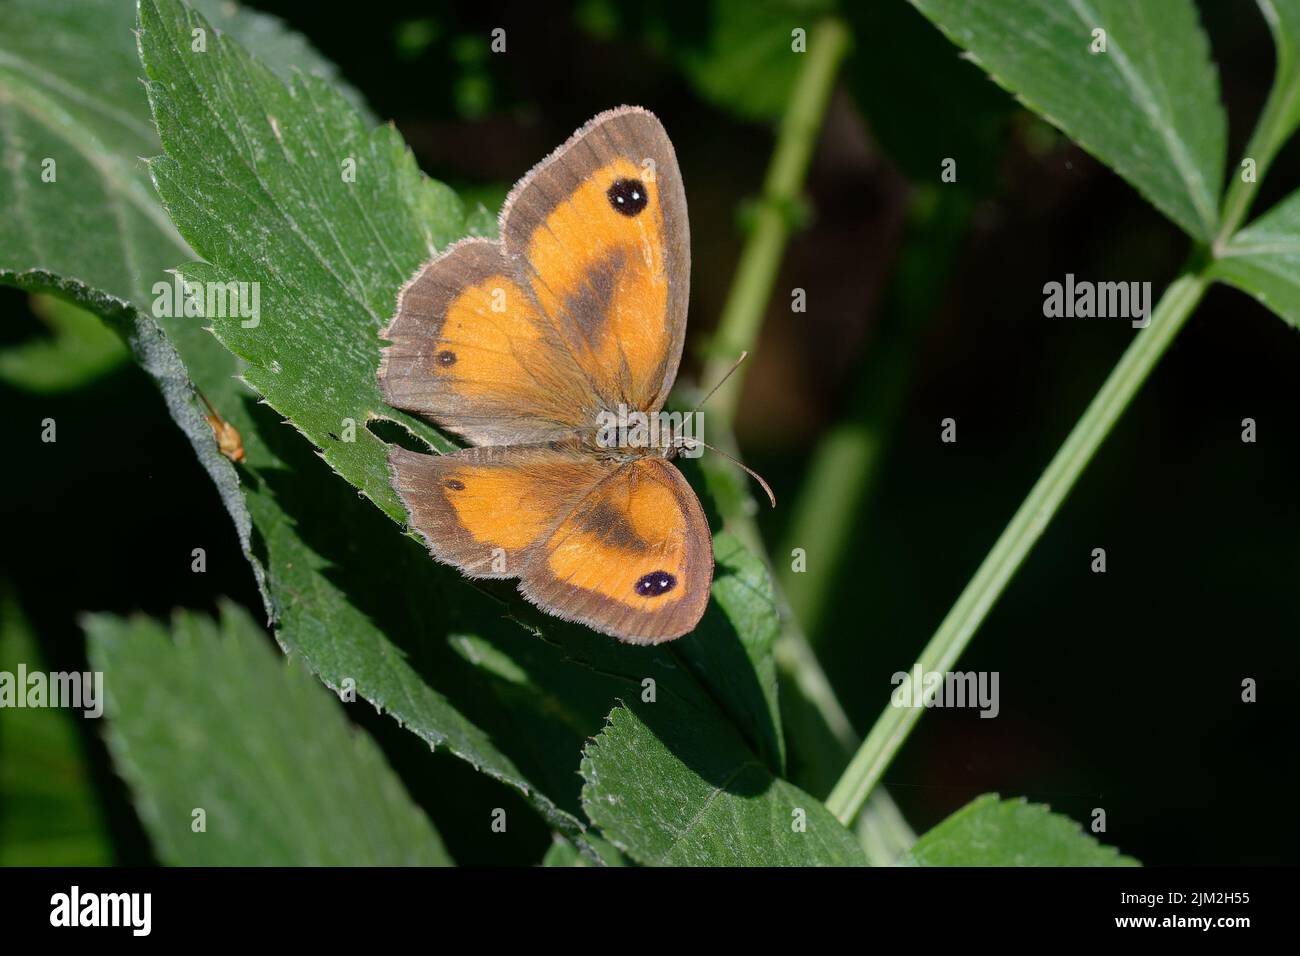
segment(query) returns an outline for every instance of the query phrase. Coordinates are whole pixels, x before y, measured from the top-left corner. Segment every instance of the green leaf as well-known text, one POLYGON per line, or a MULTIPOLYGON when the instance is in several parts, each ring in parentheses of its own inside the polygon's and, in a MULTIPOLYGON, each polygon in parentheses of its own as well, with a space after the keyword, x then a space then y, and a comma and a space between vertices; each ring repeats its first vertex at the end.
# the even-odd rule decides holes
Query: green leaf
MULTIPOLYGON (((247 500, 262 541, 280 643, 303 659, 327 686, 337 690, 350 678, 358 693, 435 748, 446 747, 474 767, 523 793, 550 824, 581 842, 581 824, 564 810, 518 765, 515 754, 527 759, 532 741, 545 729, 538 725, 516 726, 516 716, 493 702, 480 673, 457 656, 461 642, 476 638, 488 620, 501 640, 529 643, 529 633, 503 617, 508 609, 465 581, 453 570, 434 564, 421 544, 398 533, 390 520, 329 471, 304 442, 265 408, 250 401, 239 409, 252 423, 244 437, 248 460, 260 468, 247 500)), ((573 779, 573 763, 564 770, 573 779)))
POLYGON ((714 538, 715 566, 711 606, 695 632, 681 639, 678 650, 710 689, 732 721, 745 730, 757 751, 769 766, 780 771, 784 766, 784 750, 773 647, 781 629, 772 580, 763 561, 745 549, 734 535, 721 531, 714 538))
POLYGON ((1217 72, 1191 0, 980 0, 910 0, 1001 85, 1130 182, 1149 201, 1196 239, 1211 240, 1215 233, 1225 160, 1226 117, 1219 100, 1217 72), (1106 53, 1090 53, 1094 29, 1105 29, 1106 53))
POLYGON ((206 261, 182 267, 184 277, 193 281, 260 285, 260 315, 208 316, 219 340, 248 363, 243 378, 322 449, 325 460, 396 520, 406 515, 390 483, 384 442, 365 427, 372 418, 391 417, 443 450, 452 447, 421 419, 386 408, 375 375, 379 354, 379 331, 392 315, 396 291, 427 259, 467 231, 464 207, 452 190, 423 176, 408 148, 391 125, 370 130, 363 117, 328 83, 310 76, 294 76, 288 86, 231 40, 218 36, 201 52, 193 51, 189 38, 203 21, 180 4, 142 0, 140 46, 148 80, 146 87, 166 155, 149 163, 161 199, 182 235, 206 261))
MULTIPOLYGON (((141 365, 157 382, 171 413, 191 442, 230 512, 245 550, 250 550, 251 523, 234 468, 219 453, 193 385, 198 383, 219 408, 240 392, 231 378, 237 368, 192 319, 165 320, 166 332, 150 316, 153 283, 171 278, 164 271, 193 256, 159 204, 141 157, 156 153, 160 144, 149 116, 134 35, 136 23, 134 3, 85 0, 12 0, 4 6, 5 28, 0 34, 0 190, 0 283, 57 294, 105 317, 128 342, 141 365), (43 181, 47 159, 54 161, 52 182, 43 181)), ((270 57, 285 74, 295 69, 331 78, 337 70, 299 37, 285 33, 277 19, 245 10, 230 0, 198 0, 214 23, 270 57)), ((254 571, 263 585, 262 566, 254 560, 254 571)))
POLYGON ((143 110, 144 100, 130 46, 134 15, 130 5, 18 0, 5 6, 5 30, 0 36, 0 165, 0 203, 6 226, 0 233, 0 282, 74 299, 102 315, 122 316, 129 301, 148 303, 148 285, 188 251, 152 195, 140 155, 155 150, 157 138, 143 110))
POLYGON ((553 834, 551 844, 541 862, 542 867, 586 867, 594 865, 593 860, 598 861, 599 865, 622 867, 629 865, 616 848, 589 830, 585 837, 590 849, 585 853, 560 834, 553 834))
MULTIPOLYGON (((15 101, 36 94, 15 84, 26 75, 57 76, 58 61, 15 75, 13 49, 51 57, 47 22, 28 8, 58 12, 62 50, 75 50, 84 72, 53 84, 33 116, 33 132, 58 131, 72 157, 87 142, 102 176, 64 178, 49 230, 0 230, 0 282, 59 293, 96 311, 127 336, 139 363, 156 381, 172 415, 192 443, 232 516, 282 643, 299 651, 327 684, 337 688, 346 677, 355 679, 358 693, 386 710, 432 746, 445 746, 477 768, 526 795, 547 821, 582 842, 582 824, 534 787, 507 755, 462 712, 481 688, 472 675, 456 674, 446 684, 462 697, 460 708, 430 686, 429 677, 443 662, 429 660, 429 623, 439 618, 440 591, 429 589, 429 557, 416 543, 393 533, 392 525, 335 478, 254 394, 235 379, 241 364, 192 317, 152 317, 152 281, 168 267, 194 255, 174 231, 137 157, 158 151, 140 75, 130 5, 73 0, 56 7, 28 0, 1 35, 0 134, 24 119, 15 101), (81 242, 58 226, 76 219, 83 209, 138 210, 141 229, 104 231, 121 243, 81 242), (219 453, 196 386, 242 435, 246 458, 238 471, 219 453), (359 601, 380 600, 397 581, 397 598, 379 609, 359 601), (97 115, 112 118, 102 135, 92 121, 97 115), (399 584, 418 570, 407 592, 399 584)), ((16 177, 0 176, 0 208, 7 223, 18 218, 20 199, 35 189, 34 183, 6 192, 16 177)), ((230 20, 231 32, 263 24, 251 39, 261 45, 274 41, 274 26, 259 17, 230 20)), ((8 169, 25 167, 12 139, 0 142, 0 158, 8 169)), ((236 6, 218 2, 222 17, 236 6)), ((487 228, 480 216, 469 228, 487 228)))
MULTIPOLYGON (((0 707, 0 834, 0 866, 102 866, 111 862, 111 850, 82 748, 71 721, 83 719, 82 712, 56 708, 20 708, 0 707)), ((29 673, 44 671, 36 640, 7 582, 0 581, 0 671, 15 675, 21 663, 29 673)))
POLYGON ((92 382, 113 370, 129 359, 129 354, 118 335, 106 327, 98 317, 68 302, 47 295, 32 295, 31 308, 47 327, 49 333, 0 350, 0 382, 34 393, 54 393, 75 389, 92 382))
POLYGON ((451 862, 431 824, 409 797, 371 738, 350 725, 337 702, 295 663, 280 659, 246 611, 223 603, 219 624, 197 614, 177 612, 170 633, 151 619, 90 615, 85 621, 91 665, 104 673, 109 746, 119 772, 132 788, 139 814, 162 861, 175 865, 447 865, 451 862), (203 828, 196 833, 195 811, 203 810, 203 828))
POLYGON ((581 867, 591 865, 588 860, 581 856, 577 848, 565 838, 556 834, 542 861, 542 866, 549 867, 581 867))
MULTIPOLYGON (((148 324, 146 367, 176 386, 173 414, 184 423, 193 403, 186 372, 242 435, 246 458, 239 469, 238 506, 246 509, 246 548, 260 572, 280 643, 300 656, 331 688, 353 679, 358 692, 433 746, 446 746, 479 769, 524 793, 545 819, 592 857, 609 859, 599 840, 582 832, 577 765, 583 742, 597 732, 616 697, 637 694, 646 675, 658 677, 663 692, 707 712, 712 722, 738 721, 746 740, 774 766, 779 764, 780 740, 765 648, 775 615, 748 555, 726 552, 720 538, 715 602, 688 648, 631 651, 602 636, 546 618, 520 600, 512 588, 479 587, 431 561, 420 543, 396 533, 391 521, 331 474, 307 444, 252 392, 231 378, 240 366, 194 319, 144 316, 150 300, 124 308, 126 320, 148 324), (174 344, 185 365, 171 352, 172 365, 154 360, 174 344), (719 679, 712 690, 700 682, 719 679)), ((373 317, 347 300, 323 318, 327 326, 338 310, 364 325, 365 339, 343 344, 353 355, 322 357, 346 371, 346 376, 318 377, 324 408, 372 387, 377 347, 373 317)), ((184 50, 194 22, 177 3, 145 4, 141 46, 184 50)), ((206 424, 195 412, 190 435, 200 452, 216 451, 206 424)), ((333 209, 315 228, 347 226, 333 217, 359 215, 352 203, 333 209)), ((491 233, 495 221, 480 211, 462 225, 467 232, 491 233)), ((376 161, 410 169, 405 149, 376 153, 376 161)), ((263 330, 278 328, 266 304, 280 289, 262 295, 263 330)), ((443 195, 441 188, 416 180, 415 194, 443 195)), ((260 236, 283 224, 270 221, 239 237, 260 236)), ((360 474, 372 460, 363 456, 344 464, 360 474)), ((386 310, 400 281, 392 268, 386 310)), ((368 135, 371 142, 396 143, 383 131, 368 135)), ((227 43, 208 46, 208 57, 229 49, 227 43)), ((205 79, 221 86, 226 74, 211 73, 205 79)), ((301 134, 302 126, 280 128, 286 136, 301 134)), ((183 74, 153 83, 192 79, 183 74)), ((420 238, 418 259, 429 252, 420 238)), ((236 475, 223 458, 216 465, 236 475)))
MULTIPOLYGON (((158 151, 158 139, 147 114, 132 35, 135 24, 134 4, 123 2, 93 3, 82 0, 12 0, 4 6, 5 30, 0 36, 0 161, 6 174, 0 178, 0 209, 5 210, 6 229, 0 230, 0 281, 26 288, 55 291, 78 298, 149 302, 148 290, 175 262, 191 256, 153 195, 141 157, 158 151)), ((282 30, 278 21, 222 0, 201 0, 217 27, 231 30, 253 48, 269 56, 285 74, 296 68, 328 79, 337 71, 299 37, 282 30)))
POLYGON ((614 845, 642 863, 656 865, 865 865, 865 856, 855 839, 814 797, 773 775, 729 728, 673 700, 615 707, 604 730, 586 749, 582 769, 584 810, 614 845))
POLYGON ((1300 328, 1300 192, 1297 192, 1234 235, 1208 269, 1208 276, 1233 285, 1260 301, 1293 326, 1300 328))
MULTIPOLYGON (((746 658, 749 634, 763 635, 776 625, 765 613, 767 582, 751 588, 752 558, 723 533, 716 538, 715 599, 695 633, 661 647, 631 649, 580 626, 556 621, 522 601, 507 582, 488 588, 469 587, 455 571, 423 561, 420 581, 408 590, 423 595, 438 587, 427 602, 430 620, 422 643, 444 641, 488 688, 495 704, 480 711, 467 699, 465 705, 496 743, 517 757, 523 770, 563 808, 581 814, 580 778, 575 771, 584 745, 600 731, 611 708, 620 700, 651 695, 664 706, 689 710, 699 716, 688 736, 722 731, 734 737, 738 730, 753 759, 778 768, 780 737, 774 714, 765 709, 765 683, 746 658)), ((443 685, 462 683, 454 663, 442 661, 435 677, 443 685)), ((587 855, 610 863, 609 855, 588 832, 580 840, 587 855)), ((689 742, 668 739, 670 747, 686 746, 689 742)), ((407 590, 399 580, 395 589, 407 590)))
MULTIPOLYGON (((1207 275, 1235 286, 1260 301, 1293 326, 1300 328, 1300 191, 1253 222, 1216 244, 1213 250, 1216 258, 1207 271, 1207 275)), ((1253 178, 1245 180, 1245 168, 1238 170, 1224 203, 1225 232, 1230 231, 1247 213, 1263 176, 1278 151, 1300 124, 1300 0, 1257 0, 1274 38, 1277 60, 1271 93, 1245 151, 1243 162, 1254 163, 1253 178)))
POLYGON ((1052 812, 1043 805, 1030 804, 1022 798, 1002 800, 995 794, 986 794, 977 798, 920 837, 903 862, 910 865, 931 866, 1139 866, 1138 861, 1100 843, 1069 818, 1052 812))
POLYGON ((696 41, 667 47, 700 94, 711 102, 746 119, 776 119, 785 110, 805 53, 794 50, 795 31, 801 31, 805 46, 814 21, 834 7, 825 0, 715 0, 711 5, 698 7, 709 12, 709 23, 696 41))
MULTIPOLYGON (((421 176, 410 153, 390 127, 370 132, 348 106, 326 86, 303 77, 289 88, 228 41, 194 54, 186 39, 200 22, 177 3, 142 2, 141 50, 150 80, 149 93, 167 155, 151 162, 158 189, 181 232, 208 261, 183 267, 185 277, 198 281, 260 283, 262 317, 255 325, 238 316, 213 317, 216 336, 249 363, 243 377, 317 445, 330 465, 399 522, 406 516, 389 483, 385 444, 361 426, 352 442, 340 440, 350 421, 359 425, 376 416, 390 416, 443 449, 450 447, 428 424, 384 406, 375 379, 380 329, 390 316, 396 291, 426 258, 470 228, 461 205, 451 190, 421 176), (340 174, 347 159, 357 160, 356 182, 340 174)), ((728 636, 717 642, 686 642, 697 672, 705 675, 734 717, 747 723, 764 756, 778 766, 781 758, 770 650, 777 624, 765 571, 733 546, 721 559, 733 569, 719 576, 718 594, 728 636), (769 671, 755 680, 756 665, 769 671)), ((381 639, 337 648, 338 619, 321 619, 288 632, 328 683, 336 673, 361 677, 390 662, 381 639)), ((411 572, 413 590, 424 593, 436 571, 428 561, 411 572)), ((346 634, 365 633, 364 622, 348 614, 346 634)), ((331 520, 297 521, 298 531, 331 520)), ((461 626, 473 632, 478 622, 463 618, 461 626)), ((391 587, 391 571, 374 588, 391 587)), ((605 696, 598 709, 605 714, 611 701, 605 696)))
MULTIPOLYGON (((387 480, 383 444, 364 427, 369 413, 381 409, 375 378, 380 326, 391 309, 397 288, 433 250, 468 231, 460 201, 445 187, 423 178, 391 126, 367 134, 362 119, 335 92, 307 77, 295 77, 297 97, 225 37, 210 43, 205 54, 192 54, 188 39, 203 20, 178 2, 141 2, 140 48, 150 78, 149 91, 165 144, 213 175, 195 182, 173 156, 152 163, 162 196, 198 249, 217 261, 240 263, 239 281, 261 281, 263 322, 244 330, 240 319, 214 320, 216 335, 244 350, 255 363, 244 374, 313 438, 330 449, 323 457, 369 493, 393 519, 404 516, 387 480), (360 189, 363 198, 340 192, 340 205, 319 213, 311 204, 333 186, 360 189), (232 111, 223 117, 195 99, 197 86, 232 111), (266 262, 247 260, 248 235, 261 236, 266 262), (348 156, 357 160, 357 184, 343 182, 341 165, 348 156), (287 159, 312 165, 312 187, 287 159), (346 417, 354 420, 356 443, 342 442, 346 417), (254 156, 239 149, 254 144, 274 151, 254 156), (198 142, 202 157, 184 153, 198 142), (350 235, 354 250, 336 240, 350 235), (207 205, 220 195, 227 206, 207 205)), ((483 706, 480 682, 448 671, 446 648, 437 645, 451 623, 448 612, 470 588, 456 574, 436 567, 418 543, 403 537, 337 480, 331 481, 302 443, 244 393, 228 416, 244 434, 247 464, 258 476, 246 499, 262 543, 278 637, 334 689, 350 678, 360 694, 436 747, 443 746, 529 797, 548 821, 581 842, 581 824, 536 788, 479 725, 499 711, 483 706)), ((212 264, 196 263, 184 268, 187 278, 204 279, 222 274, 212 264)), ((438 436, 426 424, 383 408, 432 439, 438 436)))

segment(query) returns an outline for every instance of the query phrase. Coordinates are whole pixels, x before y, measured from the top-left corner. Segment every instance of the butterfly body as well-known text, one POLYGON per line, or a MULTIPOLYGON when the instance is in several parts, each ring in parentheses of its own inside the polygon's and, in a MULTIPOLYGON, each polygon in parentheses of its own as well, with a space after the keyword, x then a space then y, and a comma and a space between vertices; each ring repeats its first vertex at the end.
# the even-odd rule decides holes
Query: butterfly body
POLYGON ((523 596, 548 611, 636 644, 667 641, 693 630, 707 603, 713 568, 712 541, 698 498, 671 462, 680 449, 672 432, 652 443, 610 436, 601 423, 623 412, 658 416, 674 381, 684 341, 690 264, 685 196, 672 146, 657 118, 642 109, 625 107, 598 115, 515 186, 501 211, 500 240, 468 239, 455 244, 423 267, 399 292, 396 315, 384 333, 379 378, 388 403, 422 414, 474 445, 440 457, 391 448, 389 458, 395 487, 434 557, 473 577, 519 578, 523 596))

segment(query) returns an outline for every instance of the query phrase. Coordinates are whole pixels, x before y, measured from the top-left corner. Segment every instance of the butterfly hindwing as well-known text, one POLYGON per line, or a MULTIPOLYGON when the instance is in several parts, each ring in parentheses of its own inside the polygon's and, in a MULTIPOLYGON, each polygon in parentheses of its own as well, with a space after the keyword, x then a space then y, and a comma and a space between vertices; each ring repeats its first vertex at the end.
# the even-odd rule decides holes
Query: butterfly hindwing
POLYGON ((434 557, 472 577, 521 577, 521 593, 544 610, 637 643, 659 643, 693 630, 707 603, 713 568, 711 537, 698 500, 678 470, 660 457, 620 463, 598 459, 569 446, 470 447, 448 455, 428 456, 394 446, 388 455, 395 485, 408 510, 412 527, 424 537, 434 557))
POLYGON ((395 487, 407 509, 411 526, 423 536, 434 557, 473 577, 520 577, 534 546, 548 538, 558 523, 615 467, 574 451, 542 446, 491 446, 467 448, 448 455, 424 455, 395 446, 389 448, 389 464, 395 487))
POLYGON ((678 637, 694 629, 707 605, 713 568, 712 539, 700 502, 680 472, 663 458, 644 458, 621 464, 574 506, 545 540, 538 543, 525 566, 520 590, 527 598, 549 612, 637 643, 657 643, 678 637))

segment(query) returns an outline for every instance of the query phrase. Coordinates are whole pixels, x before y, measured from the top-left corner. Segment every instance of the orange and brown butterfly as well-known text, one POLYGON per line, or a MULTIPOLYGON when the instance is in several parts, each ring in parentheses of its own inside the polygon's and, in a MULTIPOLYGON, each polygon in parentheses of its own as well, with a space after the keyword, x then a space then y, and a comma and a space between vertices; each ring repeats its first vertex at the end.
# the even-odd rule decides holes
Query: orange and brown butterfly
POLYGON ((652 414, 661 411, 676 376, 686 330, 690 261, 686 199, 673 147, 659 119, 643 108, 623 107, 597 115, 515 185, 501 210, 499 240, 463 239, 423 266, 401 290, 377 371, 385 399, 466 438, 476 446, 438 457, 391 447, 389 460, 394 486, 434 557, 473 577, 519 578, 522 594, 547 612, 633 643, 651 644, 675 639, 695 628, 708 602, 713 566, 712 538, 699 500, 671 460, 681 446, 613 447, 597 439, 600 415, 622 407, 652 414))

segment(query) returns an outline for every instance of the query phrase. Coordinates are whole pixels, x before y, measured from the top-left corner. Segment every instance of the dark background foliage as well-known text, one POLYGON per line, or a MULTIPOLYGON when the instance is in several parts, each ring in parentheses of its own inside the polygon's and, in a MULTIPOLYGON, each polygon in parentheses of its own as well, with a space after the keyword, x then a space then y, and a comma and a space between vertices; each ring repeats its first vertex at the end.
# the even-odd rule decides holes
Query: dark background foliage
MULTIPOLYGON (((833 423, 871 413, 862 379, 881 344, 900 340, 898 405, 884 462, 855 522, 854 544, 835 574, 832 604, 813 638, 838 695, 862 731, 886 704, 891 673, 907 668, 1133 334, 1124 321, 1043 318, 1042 286, 1071 272, 1084 279, 1168 282, 1187 252, 1187 240, 1117 177, 1003 95, 907 5, 851 14, 858 50, 831 105, 808 182, 809 222, 792 243, 747 379, 737 433, 749 463, 769 478, 783 507, 761 516, 770 544, 780 544, 812 450, 833 423), (941 157, 957 156, 967 205, 933 233, 936 256, 905 275, 896 266, 910 216, 935 197, 941 157), (808 313, 789 312, 790 288, 807 289, 808 313), (957 419, 958 443, 940 443, 940 420, 957 419), (899 317, 921 301, 920 320, 899 317)), ((1267 310, 1236 291, 1215 286, 1094 462, 958 666, 1001 673, 1002 715, 987 721, 973 711, 929 712, 883 779, 918 832, 985 791, 1028 796, 1080 820, 1105 807, 1108 842, 1147 863, 1294 862, 1300 842, 1292 811, 1298 785, 1291 704, 1300 694, 1297 599, 1300 339, 1267 310), (1088 571, 1092 548, 1107 549, 1107 574, 1088 571), (1239 701, 1244 677, 1259 681, 1259 703, 1239 701), (1258 443, 1239 440, 1243 417, 1258 421, 1258 443)), ((278 14, 334 61, 380 117, 394 120, 426 171, 494 207, 510 184, 593 113, 629 101, 659 114, 678 149, 692 213, 691 377, 722 305, 743 237, 744 203, 758 192, 772 140, 769 118, 703 98, 679 67, 678 55, 707 43, 715 4, 693 3, 650 13, 643 5, 345 4, 336 8, 266 0, 258 8, 278 14), (495 26, 507 29, 508 53, 490 56, 481 40, 495 26)), ((78 612, 210 608, 221 594, 263 613, 227 514, 146 376, 129 364, 86 389, 50 398, 0 385, 7 464, 0 474, 5 566, 52 670, 82 666, 78 612), (31 421, 57 418, 60 442, 42 446, 31 421), (190 573, 190 550, 207 548, 208 573, 190 573)), ((443 829, 448 848, 460 862, 535 862, 548 842, 544 827, 509 793, 362 708, 349 709, 378 739, 416 798, 439 820, 439 807, 490 796, 525 821, 509 842, 443 829)), ((1272 80, 1271 41, 1253 4, 1201 2, 1231 122, 1229 156, 1238 156, 1272 80)), ((92 726, 80 721, 120 862, 145 862, 151 853, 92 726)), ((23 293, 0 289, 0 346, 39 334, 23 293)), ((1267 209, 1300 182, 1300 151, 1293 142, 1271 170, 1254 211, 1267 209)))

